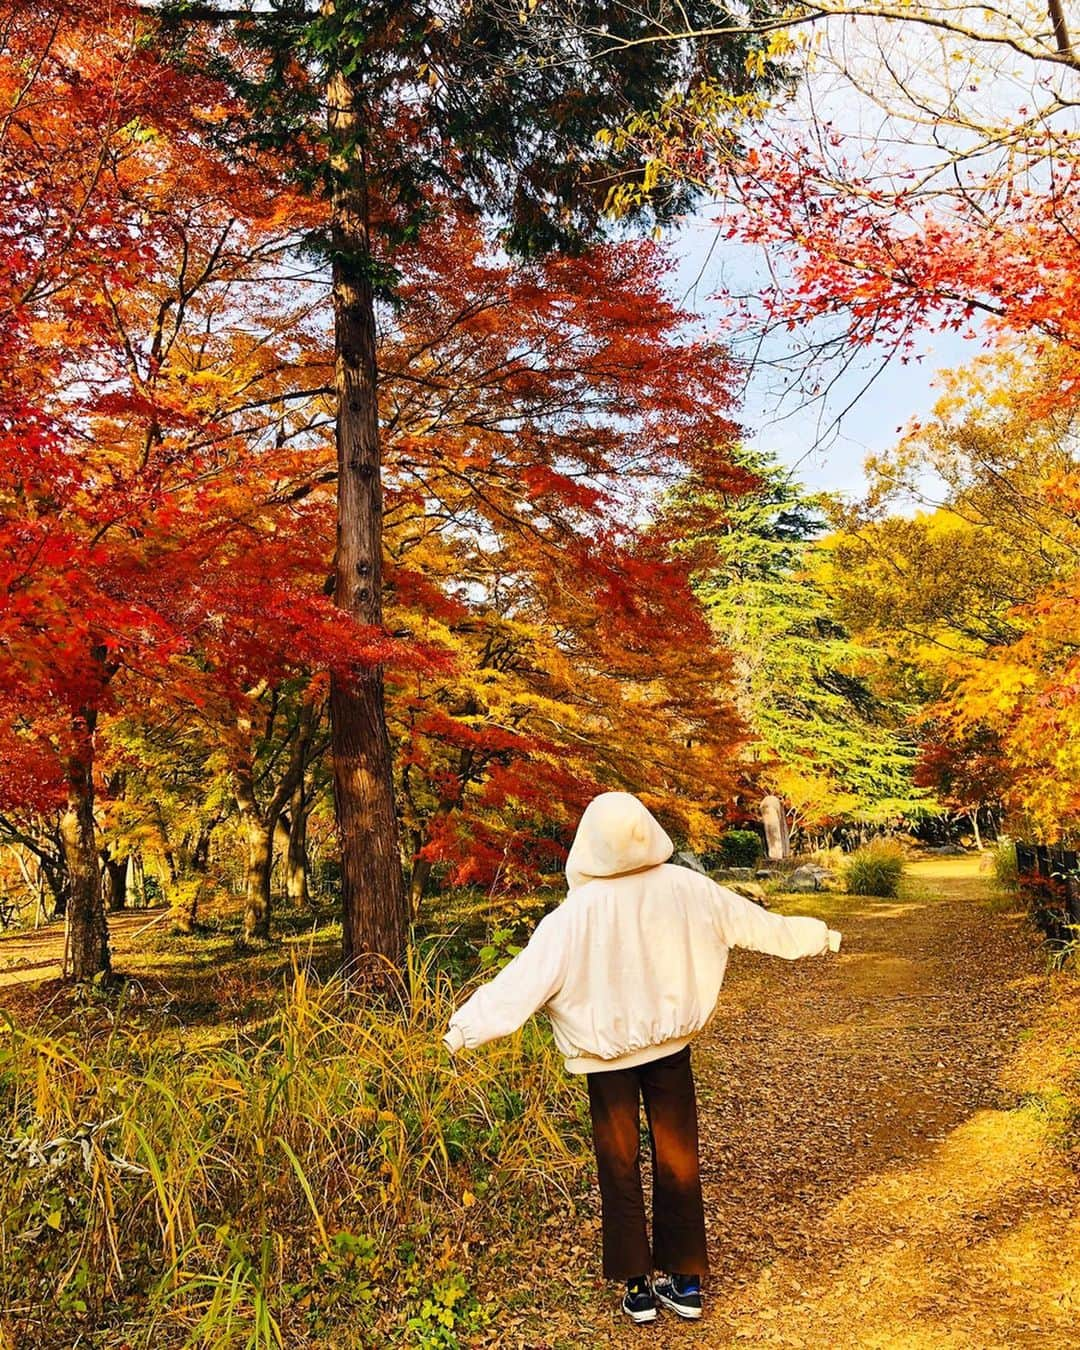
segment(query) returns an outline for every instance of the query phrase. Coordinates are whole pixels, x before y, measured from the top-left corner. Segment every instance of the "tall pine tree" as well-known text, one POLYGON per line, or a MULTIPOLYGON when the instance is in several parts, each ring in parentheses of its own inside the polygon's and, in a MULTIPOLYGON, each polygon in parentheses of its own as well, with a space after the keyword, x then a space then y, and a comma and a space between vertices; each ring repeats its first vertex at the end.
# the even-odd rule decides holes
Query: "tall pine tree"
POLYGON ((702 494, 692 480, 678 490, 667 507, 685 519, 683 551, 697 552, 695 588, 719 637, 733 651, 737 703, 771 764, 765 779, 786 796, 795 826, 811 827, 844 820, 881 821, 924 811, 929 804, 912 782, 916 750, 906 724, 909 709, 876 689, 881 657, 845 628, 818 573, 816 557, 827 522, 827 500, 809 493, 772 456, 744 449, 734 457, 741 466, 759 477, 758 489, 715 500, 715 494, 702 494), (707 519, 719 510, 727 525, 697 529, 695 519, 707 519))

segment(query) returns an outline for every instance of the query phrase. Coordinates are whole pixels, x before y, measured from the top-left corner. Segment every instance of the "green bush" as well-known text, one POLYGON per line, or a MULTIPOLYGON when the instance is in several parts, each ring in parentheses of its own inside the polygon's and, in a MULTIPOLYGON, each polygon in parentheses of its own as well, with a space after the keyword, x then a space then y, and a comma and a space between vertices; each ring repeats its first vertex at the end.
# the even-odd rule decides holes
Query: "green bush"
POLYGON ((717 851, 721 866, 734 867, 756 867, 762 853, 762 841, 760 835, 754 830, 737 829, 728 831, 720 837, 717 851))
POLYGON ((845 866, 845 881, 848 894, 881 897, 895 897, 904 869, 905 859, 902 847, 894 841, 881 839, 873 841, 851 854, 845 866))

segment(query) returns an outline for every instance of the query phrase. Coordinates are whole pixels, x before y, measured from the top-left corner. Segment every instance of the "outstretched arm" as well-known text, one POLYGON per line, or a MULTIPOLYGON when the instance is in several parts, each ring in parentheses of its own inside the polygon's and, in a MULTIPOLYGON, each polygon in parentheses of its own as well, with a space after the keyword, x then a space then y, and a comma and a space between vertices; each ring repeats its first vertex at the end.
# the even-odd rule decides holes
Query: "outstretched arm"
POLYGON ((740 947, 789 959, 796 959, 839 949, 840 934, 818 919, 807 916, 785 916, 771 913, 760 906, 729 889, 713 883, 713 892, 717 927, 722 941, 729 947, 740 947))
POLYGON ((564 980, 566 954, 562 916, 555 910, 539 923, 528 943, 495 977, 477 990, 452 1016, 444 1041, 452 1054, 463 1047, 472 1048, 513 1032, 558 992, 564 980))

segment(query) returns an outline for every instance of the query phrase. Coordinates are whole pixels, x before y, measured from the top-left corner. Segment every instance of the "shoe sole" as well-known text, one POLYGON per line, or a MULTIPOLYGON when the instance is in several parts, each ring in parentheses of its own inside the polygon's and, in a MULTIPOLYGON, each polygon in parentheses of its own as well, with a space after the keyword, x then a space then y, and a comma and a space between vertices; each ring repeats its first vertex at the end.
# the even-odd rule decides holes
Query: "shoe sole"
POLYGON ((653 1291, 655 1298, 665 1307, 669 1309, 685 1320, 701 1320, 703 1309, 688 1309, 669 1299, 657 1291, 653 1291))
POLYGON ((636 1324, 644 1324, 656 1320, 657 1312, 655 1308, 639 1312, 632 1312, 623 1307, 622 1312, 636 1324))

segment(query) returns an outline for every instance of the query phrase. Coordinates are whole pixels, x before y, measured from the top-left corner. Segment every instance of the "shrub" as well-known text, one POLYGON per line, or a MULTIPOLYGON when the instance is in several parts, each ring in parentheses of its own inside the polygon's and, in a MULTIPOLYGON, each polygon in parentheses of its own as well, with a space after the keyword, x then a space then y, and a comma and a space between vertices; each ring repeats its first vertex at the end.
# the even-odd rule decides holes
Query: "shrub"
POLYGON ((762 853, 762 839, 756 831, 744 829, 729 830, 719 838, 718 851, 721 866, 736 867, 756 867, 762 853))
POLYGON ((896 896, 905 865, 905 859, 902 847, 894 841, 882 839, 873 841, 851 854, 845 866, 845 881, 848 894, 881 897, 891 897, 896 896))
POLYGON ((810 854, 808 859, 800 859, 800 864, 805 860, 817 866, 826 868, 837 873, 842 873, 846 864, 847 856, 838 845, 830 848, 816 849, 810 854))

